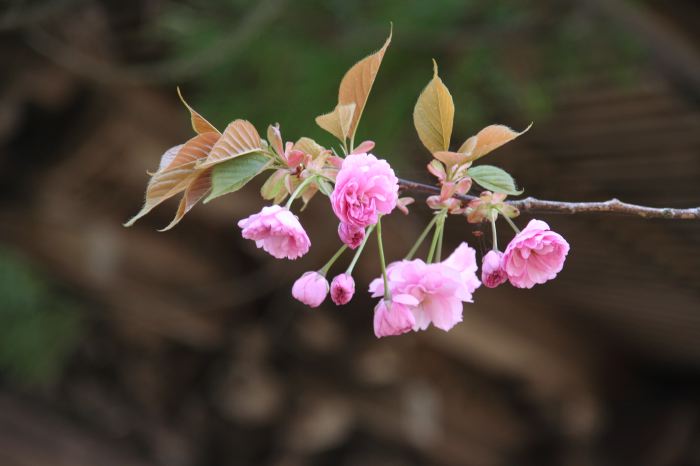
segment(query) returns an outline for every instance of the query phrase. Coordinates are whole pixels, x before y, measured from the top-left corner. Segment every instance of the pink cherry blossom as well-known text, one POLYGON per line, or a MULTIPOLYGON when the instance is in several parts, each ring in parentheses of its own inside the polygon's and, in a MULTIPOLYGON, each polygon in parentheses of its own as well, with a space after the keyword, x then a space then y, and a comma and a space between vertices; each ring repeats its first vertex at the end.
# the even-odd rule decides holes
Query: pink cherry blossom
POLYGON ((238 222, 238 226, 242 229, 242 237, 256 241, 257 248, 261 248, 276 258, 296 259, 307 253, 310 247, 310 241, 298 218, 286 208, 276 205, 264 207, 260 212, 238 222))
POLYGON ((355 290, 355 283, 353 278, 350 274, 344 273, 336 276, 332 281, 330 291, 332 301, 337 305, 343 305, 349 302, 353 297, 355 290))
MULTIPOLYGON (((419 259, 394 262, 387 267, 387 277, 392 301, 406 306, 414 318, 413 330, 426 330, 430 323, 439 328, 446 331, 462 320, 463 302, 473 302, 472 293, 481 285, 476 275, 477 269, 475 251, 464 242, 444 262, 428 264, 419 259)), ((385 296, 383 281, 381 277, 371 281, 370 291, 374 297, 385 296)))
POLYGON ((409 308, 405 305, 395 301, 391 301, 387 302, 385 299, 381 299, 375 307, 374 314, 374 331, 377 338, 398 335, 411 331, 415 324, 415 319, 413 314, 409 308))
POLYGON ((502 266, 502 259, 503 253, 495 250, 491 250, 483 257, 482 264, 482 283, 489 288, 495 288, 508 280, 508 276, 502 266))
POLYGON ((293 297, 303 303, 313 308, 318 307, 324 301, 329 290, 329 284, 325 277, 319 273, 314 271, 310 271, 303 274, 294 284, 292 290, 293 297))
POLYGON ((365 230, 363 227, 359 227, 341 222, 338 227, 338 234, 342 242, 347 245, 351 249, 356 249, 361 244, 365 237, 365 230))
POLYGON ((333 210, 342 223, 363 228, 376 223, 380 214, 389 214, 396 206, 398 195, 398 180, 389 164, 384 160, 378 160, 374 155, 363 153, 361 154, 350 154, 344 160, 341 168, 337 174, 335 186, 331 196, 331 202, 333 210))
POLYGON ((509 281, 513 286, 521 288, 531 288, 536 284, 541 284, 556 277, 562 268, 570 247, 567 241, 559 234, 550 230, 548 225, 544 222, 539 220, 531 220, 525 229, 516 235, 506 248, 502 260, 502 265, 507 274, 509 281))

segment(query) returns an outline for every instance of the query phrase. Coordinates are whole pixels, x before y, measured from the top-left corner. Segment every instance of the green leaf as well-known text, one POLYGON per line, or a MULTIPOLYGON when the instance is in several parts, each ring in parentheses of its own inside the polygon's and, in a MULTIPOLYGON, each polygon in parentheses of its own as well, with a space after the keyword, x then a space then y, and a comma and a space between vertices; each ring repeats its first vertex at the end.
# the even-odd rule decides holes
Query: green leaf
POLYGON ((270 158, 258 152, 243 155, 215 166, 212 175, 212 193, 203 201, 206 203, 213 199, 240 189, 256 176, 266 169, 271 162, 270 158))
POLYGON ((318 186, 320 191, 325 195, 329 197, 330 197, 333 191, 333 185, 327 181, 319 177, 318 182, 318 186))
POLYGON ((473 180, 484 188, 494 192, 512 195, 520 195, 523 191, 516 188, 515 182, 511 175, 505 171, 497 167, 488 165, 479 165, 469 169, 467 173, 473 180))

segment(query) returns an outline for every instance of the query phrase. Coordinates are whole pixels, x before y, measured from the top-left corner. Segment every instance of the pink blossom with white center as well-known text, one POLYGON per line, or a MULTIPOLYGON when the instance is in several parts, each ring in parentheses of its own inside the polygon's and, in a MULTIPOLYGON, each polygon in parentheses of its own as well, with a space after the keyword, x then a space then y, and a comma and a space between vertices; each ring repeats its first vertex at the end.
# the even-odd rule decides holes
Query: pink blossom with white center
POLYGON ((291 213, 287 208, 274 205, 265 207, 259 212, 239 221, 238 225, 242 230, 242 237, 256 241, 257 248, 261 248, 276 258, 296 259, 307 253, 310 247, 310 241, 297 216, 291 213))
POLYGON ((294 283, 292 290, 293 297, 303 303, 313 308, 318 307, 325 299, 329 290, 329 284, 325 277, 319 273, 314 271, 310 271, 305 273, 298 279, 294 283))
POLYGON ((395 208, 398 197, 398 180, 389 164, 384 160, 380 160, 371 154, 349 154, 343 161, 342 167, 337 174, 334 190, 331 195, 331 202, 333 210, 342 223, 363 228, 376 223, 379 215, 388 214, 395 208))
POLYGON ((502 265, 502 259, 503 253, 495 250, 491 250, 482 258, 482 283, 489 288, 495 288, 508 280, 508 277, 502 265))
MULTIPOLYGON (((476 275, 477 268, 475 250, 462 242, 449 257, 441 263, 427 264, 419 259, 394 262, 387 267, 387 279, 392 301, 405 305, 414 317, 413 330, 425 330, 431 323, 438 328, 447 331, 462 320, 463 302, 473 302, 472 293, 481 285, 476 275)), ((373 297, 385 296, 383 281, 381 277, 371 281, 369 289, 373 297)))
POLYGON ((548 225, 544 222, 539 220, 531 220, 526 227, 511 240, 504 253, 502 260, 502 265, 512 285, 519 288, 531 288, 536 284, 541 284, 554 278, 561 271, 570 247, 567 241, 559 234, 550 230, 548 225))

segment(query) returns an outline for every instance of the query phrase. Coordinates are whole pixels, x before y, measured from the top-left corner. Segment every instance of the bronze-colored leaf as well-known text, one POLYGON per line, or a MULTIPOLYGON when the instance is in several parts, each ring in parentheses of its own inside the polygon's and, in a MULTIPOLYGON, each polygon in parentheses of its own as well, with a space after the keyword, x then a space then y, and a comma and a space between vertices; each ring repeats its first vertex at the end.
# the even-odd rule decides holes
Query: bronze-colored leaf
POLYGON ((262 143, 259 134, 253 125, 249 121, 238 119, 230 123, 210 152, 208 156, 199 166, 199 168, 209 167, 242 155, 262 150, 262 143))
MULTIPOLYGON (((157 171, 161 171, 171 163, 177 154, 184 145, 185 144, 180 144, 169 149, 162 155, 160 160, 159 167, 157 171)), ((149 176, 150 175, 154 174, 149 172, 149 176)))
POLYGON ((343 142, 348 138, 351 124, 356 107, 355 103, 351 103, 346 105, 338 104, 332 112, 316 117, 315 122, 322 128, 335 136, 339 140, 343 142))
POLYGON ((196 168, 197 161, 206 158, 209 152, 214 146, 219 136, 211 131, 196 136, 183 145, 175 156, 169 159, 166 164, 160 163, 165 166, 159 169, 150 179, 146 190, 145 202, 141 210, 131 219, 124 226, 132 226, 137 220, 145 215, 162 202, 185 190, 192 181, 201 171, 196 168))
POLYGON ((190 106, 185 100, 181 92, 179 87, 177 87, 177 91, 180 99, 185 106, 189 110, 191 117, 191 121, 193 129, 199 134, 202 134, 208 132, 214 132, 220 135, 220 132, 210 123, 190 106))
POLYGON ((469 156, 471 156, 476 146, 477 141, 477 137, 476 136, 472 136, 466 140, 460 147, 458 150, 459 153, 465 154, 469 156))
POLYGON ((385 53, 392 39, 392 30, 381 49, 361 60, 348 70, 342 79, 340 84, 338 102, 341 105, 355 104, 354 113, 349 128, 348 135, 352 138, 355 133, 364 108, 385 53))
POLYGON ((299 150, 309 155, 313 158, 317 157, 326 150, 320 145, 312 139, 307 137, 302 137, 294 144, 293 149, 295 150, 299 150))
POLYGON ((215 146, 220 137, 219 133, 207 132, 198 135, 192 138, 185 143, 177 153, 167 164, 163 164, 161 159, 162 168, 159 167, 159 172, 174 169, 186 164, 200 161, 206 159, 215 146))
POLYGON ((187 213, 211 190, 211 184, 212 168, 197 171, 199 172, 186 189, 180 202, 175 216, 169 225, 159 231, 166 231, 174 227, 184 216, 187 213))
POLYGON ((431 153, 448 150, 453 126, 454 112, 454 106, 451 94, 438 75, 437 64, 434 60, 434 74, 433 78, 424 89, 420 95, 414 109, 413 117, 415 126, 421 141, 431 153))
POLYGON ((467 156, 462 153, 447 151, 440 151, 433 153, 433 157, 442 162, 448 167, 451 167, 457 165, 461 165, 467 161, 467 156))
POLYGON ((268 200, 277 199, 281 192, 286 196, 286 192, 284 184, 284 179, 290 173, 286 170, 282 169, 276 171, 270 175, 261 188, 260 192, 263 199, 268 200))
POLYGON ((284 144, 279 127, 278 122, 274 125, 269 125, 267 131, 267 136, 269 145, 281 156, 284 154, 284 144))
POLYGON ((473 146, 469 160, 476 160, 507 143, 529 130, 532 125, 531 123, 526 129, 521 132, 517 132, 504 125, 490 125, 481 130, 477 135, 467 139, 460 149, 460 153, 467 146, 473 146))

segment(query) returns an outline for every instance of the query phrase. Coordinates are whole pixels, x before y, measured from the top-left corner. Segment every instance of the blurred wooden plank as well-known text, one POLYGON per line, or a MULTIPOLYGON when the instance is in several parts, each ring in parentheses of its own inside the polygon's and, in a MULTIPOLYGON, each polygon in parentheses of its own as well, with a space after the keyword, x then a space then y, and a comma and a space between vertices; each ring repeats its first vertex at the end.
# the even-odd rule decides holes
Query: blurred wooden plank
POLYGON ((4 466, 133 466, 156 466, 150 462, 129 451, 122 442, 104 439, 87 429, 79 427, 59 416, 6 393, 0 393, 0 463, 4 466))

